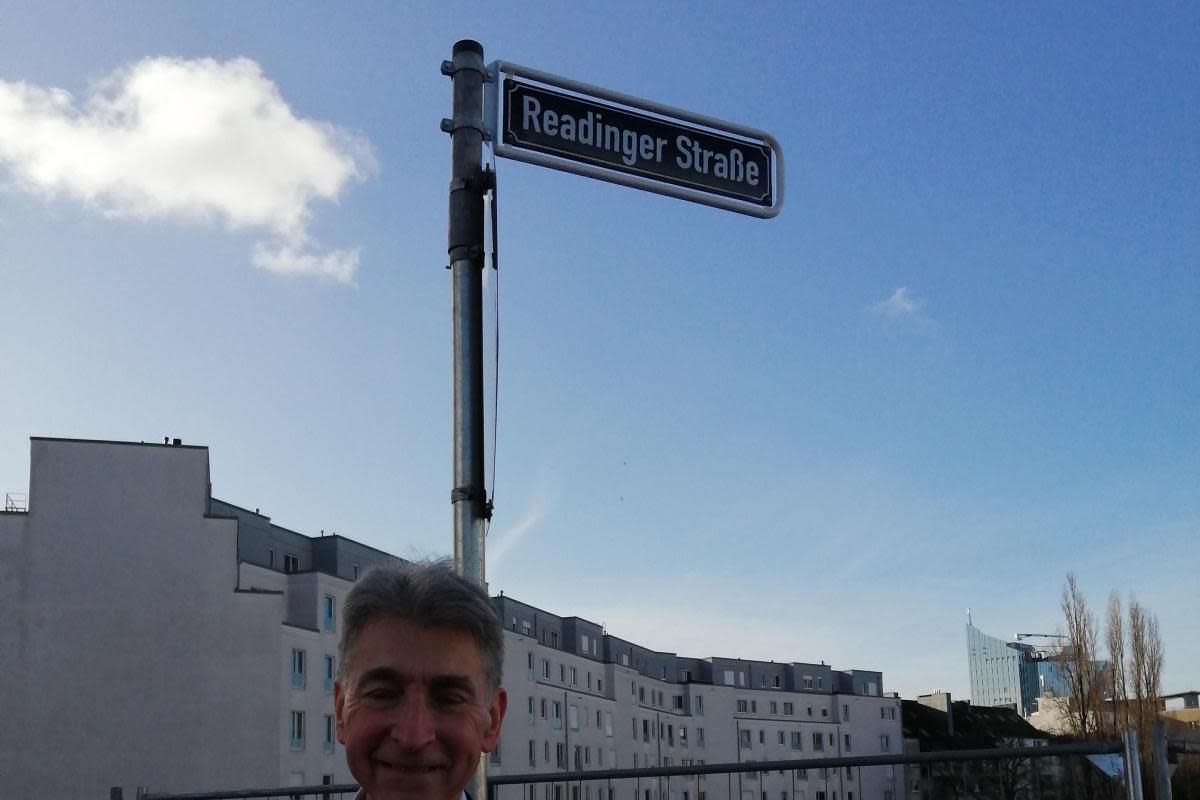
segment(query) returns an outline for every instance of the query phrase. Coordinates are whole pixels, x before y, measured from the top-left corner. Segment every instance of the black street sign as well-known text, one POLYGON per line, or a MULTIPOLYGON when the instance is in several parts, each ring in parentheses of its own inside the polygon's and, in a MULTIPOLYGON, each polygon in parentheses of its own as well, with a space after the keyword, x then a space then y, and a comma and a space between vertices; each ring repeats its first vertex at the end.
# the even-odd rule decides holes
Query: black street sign
POLYGON ((765 207, 775 206, 771 147, 766 143, 737 137, 676 121, 519 81, 506 77, 503 86, 502 141, 506 145, 641 178, 765 207))

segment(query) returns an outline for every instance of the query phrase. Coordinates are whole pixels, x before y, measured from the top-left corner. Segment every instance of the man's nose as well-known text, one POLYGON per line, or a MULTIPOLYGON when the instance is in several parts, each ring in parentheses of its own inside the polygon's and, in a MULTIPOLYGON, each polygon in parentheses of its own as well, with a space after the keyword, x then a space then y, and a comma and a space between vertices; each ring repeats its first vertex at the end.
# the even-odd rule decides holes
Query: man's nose
POLYGON ((390 735, 402 748, 409 750, 419 750, 434 741, 434 720, 425 698, 419 692, 408 692, 396 710, 391 729, 390 735))

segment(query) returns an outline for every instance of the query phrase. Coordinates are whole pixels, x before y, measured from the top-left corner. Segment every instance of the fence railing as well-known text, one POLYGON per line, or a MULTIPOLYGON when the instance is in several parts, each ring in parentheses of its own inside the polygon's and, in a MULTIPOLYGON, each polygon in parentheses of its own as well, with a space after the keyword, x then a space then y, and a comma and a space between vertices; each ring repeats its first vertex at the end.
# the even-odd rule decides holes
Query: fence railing
MULTIPOLYGON (((652 800, 856 800, 880 800, 879 793, 863 791, 865 784, 883 788, 883 800, 922 800, 1143 800, 1136 735, 1130 732, 1123 741, 1070 743, 1035 746, 730 763, 694 764, 633 769, 603 769, 494 775, 488 777, 488 800, 630 800, 652 800), (865 780, 862 770, 890 770, 888 777, 865 780), (913 779, 923 784, 913 792, 913 779), (711 780, 723 774, 725 781, 711 780)), ((288 800, 292 798, 352 798, 359 788, 354 783, 179 793, 157 793, 139 787, 135 800, 288 800)), ((1200 754, 1200 743, 1156 737, 1154 762, 1146 766, 1154 771, 1157 800, 1171 800, 1166 764, 1169 756, 1200 754)), ((113 788, 109 800, 126 800, 121 788, 113 788)))

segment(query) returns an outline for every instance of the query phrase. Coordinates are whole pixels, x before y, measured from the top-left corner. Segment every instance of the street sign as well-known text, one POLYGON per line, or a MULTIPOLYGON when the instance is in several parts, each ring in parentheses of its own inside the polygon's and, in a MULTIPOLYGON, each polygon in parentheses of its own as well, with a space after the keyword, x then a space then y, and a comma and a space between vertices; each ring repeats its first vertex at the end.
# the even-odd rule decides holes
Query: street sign
POLYGON ((764 218, 776 216, 782 205, 783 172, 782 153, 777 141, 767 133, 503 62, 497 62, 489 68, 488 106, 485 117, 497 156, 516 159, 764 218))

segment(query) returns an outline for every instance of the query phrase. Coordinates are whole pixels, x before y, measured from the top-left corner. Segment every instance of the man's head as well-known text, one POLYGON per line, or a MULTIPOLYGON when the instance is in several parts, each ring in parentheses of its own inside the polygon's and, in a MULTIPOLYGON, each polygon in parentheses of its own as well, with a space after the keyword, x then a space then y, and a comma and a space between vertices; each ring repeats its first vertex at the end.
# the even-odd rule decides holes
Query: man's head
POLYGON ((482 589, 455 574, 449 562, 437 561, 373 569, 358 582, 344 600, 335 699, 338 740, 344 744, 350 769, 371 800, 455 800, 473 773, 481 753, 496 747, 507 697, 500 685, 503 651, 502 626, 482 589))

